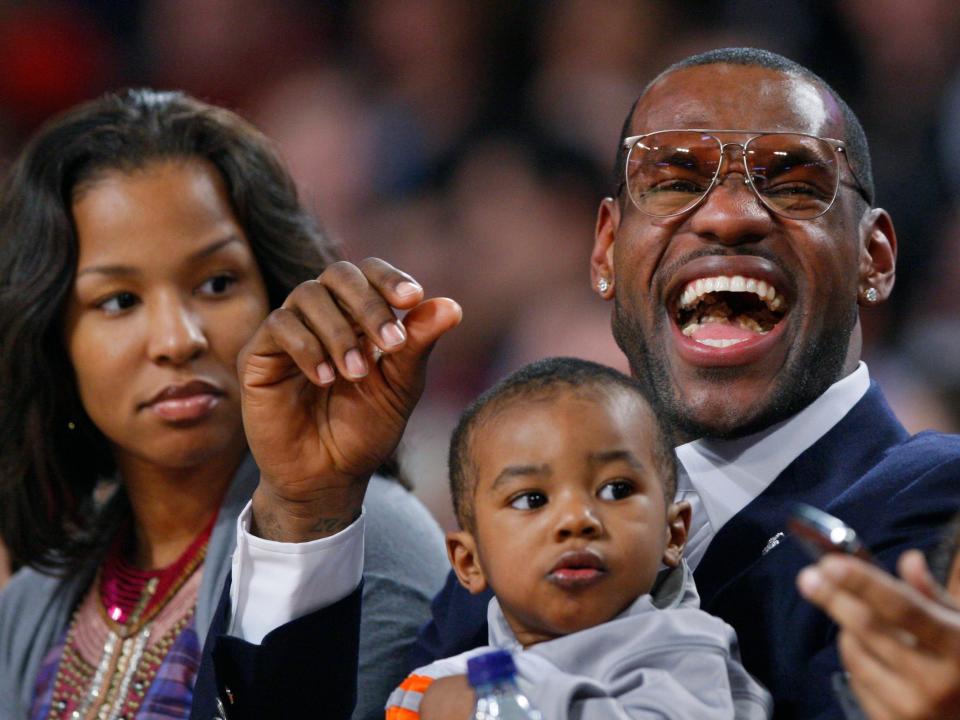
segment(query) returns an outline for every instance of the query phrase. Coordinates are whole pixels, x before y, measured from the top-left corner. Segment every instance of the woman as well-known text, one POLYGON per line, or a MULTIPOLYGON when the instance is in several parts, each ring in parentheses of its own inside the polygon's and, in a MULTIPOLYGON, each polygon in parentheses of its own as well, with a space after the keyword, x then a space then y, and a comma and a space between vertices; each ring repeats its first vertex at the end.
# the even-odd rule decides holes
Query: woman
MULTIPOLYGON (((24 566, 0 595, 0 717, 187 717, 200 650, 229 565, 236 537, 236 519, 259 479, 242 427, 236 355, 272 309, 279 307, 295 286, 315 276, 337 256, 299 205, 292 183, 260 133, 233 114, 178 94, 142 90, 107 96, 69 112, 39 131, 16 160, 0 193, 0 428, 0 528, 14 562, 24 566)), ((374 477, 365 496, 367 524, 357 717, 382 717, 383 701, 403 675, 405 648, 429 612, 429 600, 443 581, 446 567, 441 534, 422 506, 397 483, 374 477)))

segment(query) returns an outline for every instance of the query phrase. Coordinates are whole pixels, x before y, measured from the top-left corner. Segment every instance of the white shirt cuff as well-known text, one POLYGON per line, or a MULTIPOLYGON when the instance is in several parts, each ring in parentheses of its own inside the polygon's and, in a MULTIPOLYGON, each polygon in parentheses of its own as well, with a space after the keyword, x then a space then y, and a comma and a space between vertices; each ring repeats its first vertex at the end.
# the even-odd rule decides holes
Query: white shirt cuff
POLYGON ((237 543, 232 562, 232 582, 230 591, 231 613, 228 634, 259 645, 266 634, 280 626, 343 599, 356 589, 362 579, 364 550, 364 512, 347 528, 329 537, 302 543, 287 543, 268 540, 253 535, 249 532, 252 509, 249 501, 237 521, 237 543))

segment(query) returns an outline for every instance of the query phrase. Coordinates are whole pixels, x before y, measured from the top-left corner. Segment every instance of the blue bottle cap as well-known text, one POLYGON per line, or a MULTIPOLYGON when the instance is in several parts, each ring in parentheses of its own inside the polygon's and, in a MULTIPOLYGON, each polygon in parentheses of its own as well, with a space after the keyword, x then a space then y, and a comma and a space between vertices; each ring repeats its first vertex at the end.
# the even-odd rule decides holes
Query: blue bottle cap
POLYGON ((468 679, 471 686, 476 687, 485 684, 495 683, 502 680, 512 678, 517 671, 510 652, 503 650, 496 650, 471 658, 467 662, 468 679))

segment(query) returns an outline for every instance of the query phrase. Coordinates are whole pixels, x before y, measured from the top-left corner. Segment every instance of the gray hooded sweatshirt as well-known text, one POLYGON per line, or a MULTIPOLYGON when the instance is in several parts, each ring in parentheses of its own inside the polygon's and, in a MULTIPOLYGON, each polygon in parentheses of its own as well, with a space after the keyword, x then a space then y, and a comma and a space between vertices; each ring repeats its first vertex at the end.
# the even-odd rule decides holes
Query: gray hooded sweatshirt
MULTIPOLYGON (((773 706, 771 695, 741 666, 734 630, 723 621, 700 610, 691 570, 685 565, 663 573, 652 594, 642 595, 624 612, 608 622, 523 649, 512 632, 495 598, 488 607, 489 645, 415 670, 414 675, 437 678, 466 672, 466 659, 494 649, 505 649, 513 652, 519 687, 546 720, 617 720, 657 718, 704 720, 765 720, 771 717, 773 706)), ((387 705, 417 711, 422 693, 397 688, 387 705)))

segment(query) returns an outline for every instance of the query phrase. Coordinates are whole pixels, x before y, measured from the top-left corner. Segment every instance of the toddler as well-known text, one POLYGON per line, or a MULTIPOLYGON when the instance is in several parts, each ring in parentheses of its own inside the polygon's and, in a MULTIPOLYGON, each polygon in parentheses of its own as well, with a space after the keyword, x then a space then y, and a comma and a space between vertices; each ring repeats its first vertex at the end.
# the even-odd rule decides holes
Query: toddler
POLYGON ((769 718, 773 706, 769 695, 740 665, 733 628, 700 610, 691 572, 681 559, 691 517, 688 503, 675 503, 676 469, 674 454, 635 382, 612 369, 582 360, 556 358, 528 365, 486 392, 467 409, 452 436, 449 465, 453 501, 461 529, 447 536, 448 554, 459 581, 473 594, 490 587, 495 595, 488 608, 489 645, 418 669, 395 690, 387 704, 387 720, 416 718, 423 702, 424 717, 468 717, 474 696, 463 676, 468 658, 497 647, 513 652, 520 688, 548 720, 572 717, 600 719, 646 717, 697 718, 769 718))

